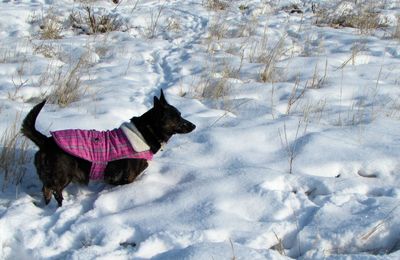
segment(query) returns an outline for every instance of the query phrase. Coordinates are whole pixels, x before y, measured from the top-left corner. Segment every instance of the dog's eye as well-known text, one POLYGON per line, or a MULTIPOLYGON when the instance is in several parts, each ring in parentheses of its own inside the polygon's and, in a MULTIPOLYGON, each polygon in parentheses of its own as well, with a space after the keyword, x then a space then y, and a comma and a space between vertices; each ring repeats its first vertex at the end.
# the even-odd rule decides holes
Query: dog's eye
POLYGON ((182 117, 181 118, 181 113, 178 113, 174 115, 174 118, 179 121, 180 121, 182 117))
POLYGON ((180 119, 181 118, 181 114, 178 110, 174 110, 173 112, 172 110, 171 117, 173 118, 180 119))

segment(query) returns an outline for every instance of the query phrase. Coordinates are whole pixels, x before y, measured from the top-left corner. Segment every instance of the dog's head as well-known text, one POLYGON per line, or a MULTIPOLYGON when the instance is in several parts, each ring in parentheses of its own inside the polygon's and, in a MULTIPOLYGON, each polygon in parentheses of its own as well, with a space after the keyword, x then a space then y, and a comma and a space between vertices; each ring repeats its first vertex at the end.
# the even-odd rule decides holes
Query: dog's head
POLYGON ((194 130, 196 126, 192 123, 182 117, 178 109, 168 103, 162 91, 160 97, 154 97, 154 103, 152 108, 139 117, 133 117, 131 120, 143 136, 147 143, 151 148, 152 153, 156 153, 161 148, 162 144, 167 142, 174 134, 183 134, 188 133, 194 130))
POLYGON ((154 111, 154 115, 157 119, 158 126, 160 127, 162 132, 166 134, 171 136, 174 134, 183 134, 188 133, 194 130, 196 126, 192 123, 186 119, 182 118, 181 114, 178 109, 168 103, 166 100, 162 90, 161 89, 161 94, 159 98, 154 96, 154 103, 153 107, 154 111))

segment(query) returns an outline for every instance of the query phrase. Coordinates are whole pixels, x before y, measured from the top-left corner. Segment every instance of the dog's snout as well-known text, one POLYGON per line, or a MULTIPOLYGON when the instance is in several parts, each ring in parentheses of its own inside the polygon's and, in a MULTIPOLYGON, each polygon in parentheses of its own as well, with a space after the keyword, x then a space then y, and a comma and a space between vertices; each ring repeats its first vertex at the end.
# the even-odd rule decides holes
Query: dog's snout
POLYGON ((193 131, 196 127, 196 125, 187 120, 183 119, 182 122, 181 127, 182 133, 188 133, 193 131))
POLYGON ((186 127, 189 129, 191 130, 189 131, 193 131, 196 127, 196 125, 188 121, 186 123, 186 127))

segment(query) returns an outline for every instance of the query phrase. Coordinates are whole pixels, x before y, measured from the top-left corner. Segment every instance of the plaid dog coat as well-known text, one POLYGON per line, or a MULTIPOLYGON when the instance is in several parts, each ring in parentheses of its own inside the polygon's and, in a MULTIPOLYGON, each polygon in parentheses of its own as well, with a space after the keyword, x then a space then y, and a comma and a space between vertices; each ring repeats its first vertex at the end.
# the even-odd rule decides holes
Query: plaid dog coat
MULTIPOLYGON (((130 143, 132 139, 126 135, 126 127, 107 131, 86 130, 72 129, 56 131, 50 132, 58 146, 66 152, 72 155, 86 160, 92 162, 90 173, 90 179, 95 180, 103 179, 104 171, 108 162, 115 160, 122 159, 131 158, 151 160, 153 156, 151 150, 139 151, 134 150, 135 144, 130 143)), ((125 125, 131 123, 124 123, 121 127, 125 125)), ((134 134, 137 138, 137 134, 134 134)))

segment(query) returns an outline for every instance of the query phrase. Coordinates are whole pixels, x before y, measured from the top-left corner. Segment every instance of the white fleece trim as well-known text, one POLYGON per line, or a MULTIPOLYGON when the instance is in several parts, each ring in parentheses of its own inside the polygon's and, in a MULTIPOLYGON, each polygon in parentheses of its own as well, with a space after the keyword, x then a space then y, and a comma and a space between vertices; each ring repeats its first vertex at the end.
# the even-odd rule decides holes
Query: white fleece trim
POLYGON ((132 122, 124 122, 120 127, 121 129, 124 133, 132 146, 136 152, 141 152, 150 150, 150 148, 145 141, 144 137, 141 134, 136 127, 132 122))

